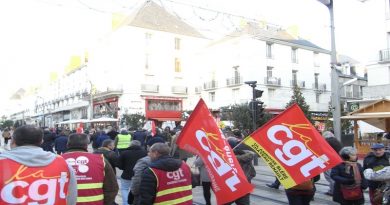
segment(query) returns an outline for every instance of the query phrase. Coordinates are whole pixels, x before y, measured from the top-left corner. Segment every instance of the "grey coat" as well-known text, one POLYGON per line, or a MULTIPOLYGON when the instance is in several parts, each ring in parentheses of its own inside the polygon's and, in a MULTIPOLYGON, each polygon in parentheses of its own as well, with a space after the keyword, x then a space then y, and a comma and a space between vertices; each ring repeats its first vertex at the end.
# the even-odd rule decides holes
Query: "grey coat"
POLYGON ((132 189, 130 189, 134 196, 139 195, 140 186, 143 172, 149 166, 151 162, 151 160, 149 156, 145 156, 137 161, 137 162, 133 169, 134 175, 131 180, 132 181, 131 188, 132 189))
POLYGON ((207 170, 205 166, 203 161, 202 160, 199 156, 197 156, 194 162, 194 165, 192 166, 198 167, 200 171, 200 178, 201 182, 210 182, 210 179, 208 175, 207 170))

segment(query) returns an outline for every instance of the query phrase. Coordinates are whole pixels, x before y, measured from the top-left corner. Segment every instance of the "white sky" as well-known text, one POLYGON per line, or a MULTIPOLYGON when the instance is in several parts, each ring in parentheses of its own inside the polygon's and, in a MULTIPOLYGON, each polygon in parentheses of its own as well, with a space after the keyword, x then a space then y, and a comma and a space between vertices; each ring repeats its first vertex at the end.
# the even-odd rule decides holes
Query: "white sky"
MULTIPOLYGON (((82 53, 98 39, 110 32, 111 26, 111 11, 126 10, 133 5, 143 0, 1 0, 0 5, 0 24, 1 28, 0 41, 0 70, 1 74, 0 85, 0 110, 4 109, 10 95, 19 88, 47 80, 50 71, 59 71, 63 70, 71 55, 82 53)), ((268 21, 286 27, 293 25, 299 25, 301 36, 326 49, 330 49, 329 20, 329 14, 327 8, 315 0, 174 0, 198 5, 209 8, 268 21)), ((337 51, 350 56, 359 61, 364 62, 375 59, 379 49, 385 49, 385 9, 383 5, 385 0, 370 0, 365 3, 361 3, 357 0, 335 0, 335 14, 337 51)), ((211 19, 215 14, 200 10, 188 12, 183 6, 173 6, 169 1, 161 0, 168 10, 173 10, 185 19, 200 22, 196 14, 206 19, 211 19)), ((210 22, 210 25, 230 24, 228 19, 220 19, 210 22)))

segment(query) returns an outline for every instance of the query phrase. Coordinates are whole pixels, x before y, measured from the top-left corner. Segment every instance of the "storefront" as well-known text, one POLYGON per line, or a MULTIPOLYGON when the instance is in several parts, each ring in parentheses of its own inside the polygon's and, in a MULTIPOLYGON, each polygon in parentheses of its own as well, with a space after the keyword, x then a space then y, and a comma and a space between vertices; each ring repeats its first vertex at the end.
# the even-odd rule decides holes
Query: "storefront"
POLYGON ((181 98, 161 97, 145 97, 145 116, 147 120, 166 121, 181 121, 182 119, 182 115, 183 109, 182 102, 183 102, 181 98))
POLYGON ((328 119, 328 113, 326 112, 310 112, 311 119, 313 122, 314 127, 319 131, 322 132, 326 130, 325 124, 328 119))
POLYGON ((105 117, 116 119, 118 119, 118 109, 119 111, 118 104, 118 97, 115 97, 111 98, 107 98, 103 100, 98 101, 94 101, 93 106, 93 119, 105 117))

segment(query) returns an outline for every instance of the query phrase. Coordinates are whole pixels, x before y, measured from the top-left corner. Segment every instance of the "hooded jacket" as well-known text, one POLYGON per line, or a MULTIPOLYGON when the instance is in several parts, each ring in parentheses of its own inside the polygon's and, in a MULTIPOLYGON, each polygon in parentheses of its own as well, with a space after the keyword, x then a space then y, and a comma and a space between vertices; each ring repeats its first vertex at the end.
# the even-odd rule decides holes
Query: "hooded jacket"
MULTIPOLYGON (((0 154, 0 159, 10 159, 16 162, 24 165, 28 167, 37 167, 46 166, 52 163, 56 156, 54 153, 43 151, 42 148, 35 146, 19 146, 12 149, 4 153, 0 154)), ((77 182, 73 170, 68 164, 68 168, 70 173, 70 177, 68 189, 67 204, 70 205, 75 205, 77 198, 77 182)), ((4 169, 6 168, 1 168, 4 169)))
MULTIPOLYGON (((153 204, 154 203, 157 191, 157 180, 158 180, 150 169, 145 169, 144 173, 143 173, 141 182, 140 191, 140 204, 145 205, 153 204)), ((158 169, 166 171, 173 171, 178 170, 183 162, 181 160, 175 159, 167 155, 166 156, 162 156, 158 159, 155 161, 151 163, 149 167, 158 169)))

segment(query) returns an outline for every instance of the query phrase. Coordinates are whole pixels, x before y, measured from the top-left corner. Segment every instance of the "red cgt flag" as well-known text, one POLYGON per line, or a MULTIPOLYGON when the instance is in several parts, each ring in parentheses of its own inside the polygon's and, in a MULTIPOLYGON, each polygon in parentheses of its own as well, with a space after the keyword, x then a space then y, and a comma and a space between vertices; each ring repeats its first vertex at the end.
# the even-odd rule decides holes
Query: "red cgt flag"
POLYGON ((217 200, 217 204, 224 204, 235 200, 249 193, 253 190, 253 186, 249 183, 236 158, 233 152, 219 128, 215 120, 203 100, 200 99, 192 114, 190 116, 179 136, 176 144, 181 148, 192 153, 200 156, 206 166, 212 184, 212 188, 215 194, 217 200))
POLYGON ((338 154, 330 146, 307 119, 298 105, 294 104, 276 117, 254 132, 243 141, 259 154, 273 171, 285 188, 290 188, 298 184, 300 184, 341 163, 342 161, 338 154))

